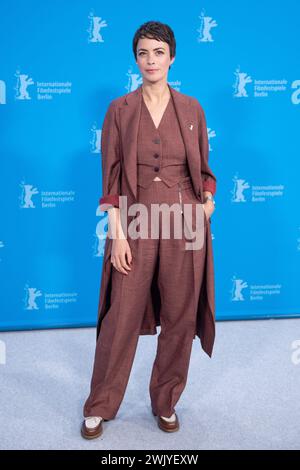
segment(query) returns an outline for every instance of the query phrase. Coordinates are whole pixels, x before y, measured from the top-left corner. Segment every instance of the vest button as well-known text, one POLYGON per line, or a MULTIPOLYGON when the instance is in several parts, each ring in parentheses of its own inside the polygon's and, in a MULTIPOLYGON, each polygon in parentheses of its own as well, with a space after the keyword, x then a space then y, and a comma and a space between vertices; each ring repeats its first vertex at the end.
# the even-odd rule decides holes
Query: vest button
POLYGON ((154 171, 158 172, 159 171, 159 167, 154 167, 154 171))
POLYGON ((158 158, 159 156, 159 154, 154 154, 154 156, 153 154, 154 158, 158 158))

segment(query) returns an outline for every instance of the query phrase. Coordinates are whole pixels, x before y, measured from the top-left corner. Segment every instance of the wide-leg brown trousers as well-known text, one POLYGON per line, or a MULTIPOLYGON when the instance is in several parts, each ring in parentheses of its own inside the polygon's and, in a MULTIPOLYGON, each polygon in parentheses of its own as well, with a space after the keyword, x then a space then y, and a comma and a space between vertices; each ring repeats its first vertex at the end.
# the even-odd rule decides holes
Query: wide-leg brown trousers
MULTIPOLYGON (((175 406, 186 385, 191 352, 196 326, 197 305, 195 304, 192 251, 185 248, 185 236, 183 230, 181 238, 174 238, 175 221, 171 211, 170 238, 163 239, 161 218, 158 223, 158 238, 128 238, 133 258, 131 271, 127 275, 120 272, 112 266, 112 287, 110 308, 103 319, 97 341, 89 396, 84 405, 83 416, 101 416, 105 419, 114 419, 123 399, 133 363, 146 304, 150 299, 150 289, 156 264, 158 261, 158 284, 161 300, 161 308, 160 312, 161 328, 158 338, 156 355, 153 365, 149 389, 152 409, 158 415, 169 417, 175 412, 175 406)), ((149 188, 138 187, 138 202, 142 203, 150 210, 150 205, 154 203, 180 204, 179 186, 168 187, 163 181, 153 181, 149 188)), ((181 197, 184 202, 199 203, 193 191, 191 178, 187 177, 180 185, 181 197)), ((201 270, 203 274, 206 244, 205 237, 201 250, 203 254, 201 270)), ((148 235, 151 236, 151 221, 149 216, 148 235)), ((184 217, 181 216, 180 223, 184 226, 184 217)))

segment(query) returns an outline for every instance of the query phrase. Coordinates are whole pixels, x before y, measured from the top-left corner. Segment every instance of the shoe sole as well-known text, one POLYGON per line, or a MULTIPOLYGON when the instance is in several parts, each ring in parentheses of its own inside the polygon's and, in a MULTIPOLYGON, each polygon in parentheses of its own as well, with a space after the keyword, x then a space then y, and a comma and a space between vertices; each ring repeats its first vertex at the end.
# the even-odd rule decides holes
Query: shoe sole
POLYGON ((103 432, 103 431, 100 432, 92 436, 90 435, 85 434, 83 430, 81 430, 81 433, 82 437, 89 440, 97 438, 101 436, 103 432))

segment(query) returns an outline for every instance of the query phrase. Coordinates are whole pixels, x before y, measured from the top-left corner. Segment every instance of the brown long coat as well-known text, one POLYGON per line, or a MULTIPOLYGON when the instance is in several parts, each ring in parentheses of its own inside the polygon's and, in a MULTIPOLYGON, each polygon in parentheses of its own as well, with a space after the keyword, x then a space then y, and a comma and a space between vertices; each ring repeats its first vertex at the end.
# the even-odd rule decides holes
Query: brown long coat
MULTIPOLYGON (((110 104, 103 123, 101 141, 103 190, 103 195, 100 199, 100 210, 107 210, 112 204, 118 206, 119 195, 127 196, 127 208, 137 201, 137 139, 142 100, 142 89, 140 85, 136 90, 113 100, 110 104)), ((204 202, 203 190, 211 191, 214 195, 216 189, 216 178, 209 167, 208 162, 208 141, 205 114, 197 99, 177 91, 168 84, 173 100, 186 150, 187 158, 195 194, 200 203, 204 202)), ((213 255, 210 223, 206 223, 207 244, 204 277, 201 287, 199 297, 196 301, 197 308, 197 323, 195 335, 200 338, 202 348, 211 358, 215 336, 215 300, 213 255)), ((97 339, 99 334, 102 320, 109 309, 110 303, 112 266, 110 260, 112 244, 112 239, 108 236, 105 241, 103 266, 98 308, 97 339)), ((157 334, 157 328, 160 324, 160 297, 157 282, 157 273, 155 273, 149 298, 145 311, 140 334, 157 334)), ((194 262, 194 281, 196 284, 200 274, 197 268, 197 250, 192 250, 194 262)))

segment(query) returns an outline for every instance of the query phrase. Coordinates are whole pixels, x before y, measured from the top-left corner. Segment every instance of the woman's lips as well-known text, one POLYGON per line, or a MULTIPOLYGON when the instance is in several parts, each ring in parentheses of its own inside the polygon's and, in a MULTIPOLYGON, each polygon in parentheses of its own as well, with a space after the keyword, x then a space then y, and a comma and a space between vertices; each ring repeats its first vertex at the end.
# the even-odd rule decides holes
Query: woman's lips
POLYGON ((153 73, 159 70, 156 69, 146 69, 146 71, 150 73, 153 73))

